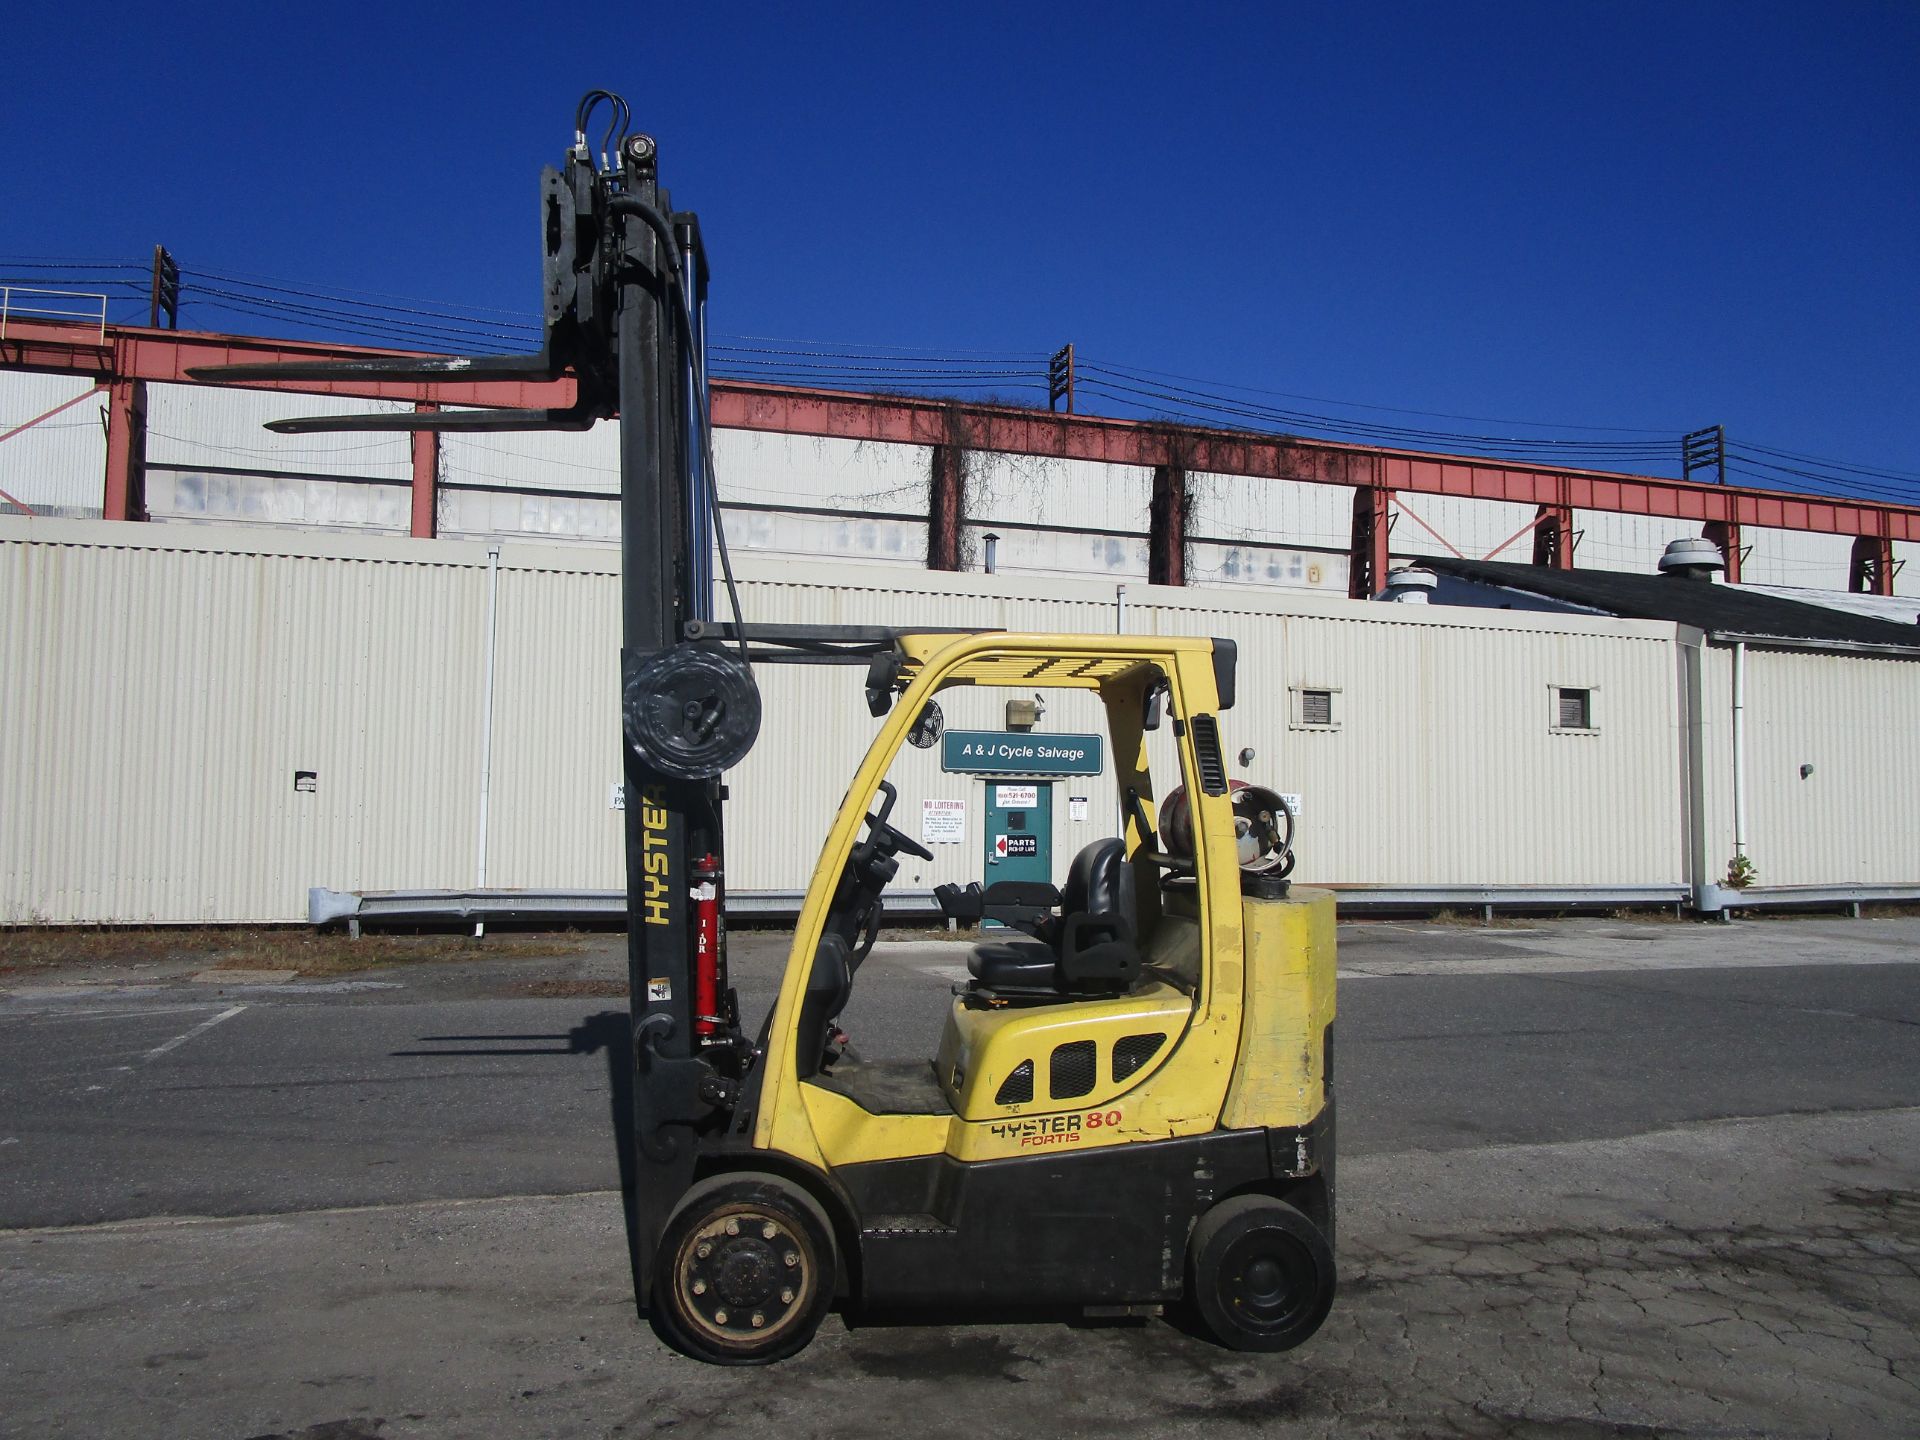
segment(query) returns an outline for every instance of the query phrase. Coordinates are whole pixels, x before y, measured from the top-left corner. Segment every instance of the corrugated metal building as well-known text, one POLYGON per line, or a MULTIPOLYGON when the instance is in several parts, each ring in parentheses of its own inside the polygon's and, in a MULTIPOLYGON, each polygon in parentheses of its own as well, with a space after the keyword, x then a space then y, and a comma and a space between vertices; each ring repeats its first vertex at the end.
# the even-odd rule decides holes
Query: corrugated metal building
MULTIPOLYGON (((302 920, 310 886, 357 890, 489 887, 615 888, 620 885, 616 555, 600 547, 406 540, 314 530, 1 519, 0 537, 0 924, 302 920)), ((1678 899, 1719 877, 1731 853, 1730 652, 1707 645, 1694 700, 1686 677, 1702 636, 1685 625, 1580 614, 1367 604, 1288 590, 1170 588, 1103 579, 934 573, 883 563, 824 563, 742 553, 743 600, 750 620, 1220 634, 1242 645, 1242 697, 1224 721, 1229 753, 1256 750, 1247 776, 1301 797, 1300 877, 1435 903, 1498 898, 1678 899), (1587 725, 1563 725, 1561 690, 1588 692, 1587 725)), ((1750 850, 1767 886, 1874 887, 1920 895, 1913 820, 1889 795, 1912 792, 1914 759, 1900 747, 1920 719, 1920 659, 1770 652, 1746 650, 1750 850)), ((766 721, 758 748, 732 777, 731 883, 737 892, 798 891, 873 723, 859 695, 859 671, 789 666, 764 672, 766 721)), ((908 830, 928 797, 968 803, 967 841, 897 882, 907 890, 980 875, 982 781, 943 773, 927 752, 897 774, 908 830)), ((1054 806, 1055 869, 1115 818, 1105 789, 1086 781, 1087 818, 1054 806)), ((953 728, 1000 728, 995 699, 956 691, 946 707, 953 728)), ((1046 731, 1099 729, 1085 696, 1051 692, 1046 731)), ((873 458, 843 457, 818 477, 824 499, 848 472, 877 482, 873 458)))
POLYGON ((1569 571, 1442 557, 1423 562, 1437 576, 1436 596, 1456 603, 1487 604, 1521 601, 1683 623, 1681 656, 1698 696, 1691 762, 1701 773, 1700 868, 1744 850, 1768 887, 1908 887, 1919 869, 1914 821, 1889 812, 1888 797, 1919 793, 1920 764, 1913 752, 1913 678, 1920 661, 1920 626, 1891 597, 1827 596, 1797 588, 1718 584, 1711 578, 1720 566, 1712 547, 1693 541, 1678 545, 1658 576, 1569 571), (1733 836, 1731 849, 1714 850, 1715 836, 1733 836))

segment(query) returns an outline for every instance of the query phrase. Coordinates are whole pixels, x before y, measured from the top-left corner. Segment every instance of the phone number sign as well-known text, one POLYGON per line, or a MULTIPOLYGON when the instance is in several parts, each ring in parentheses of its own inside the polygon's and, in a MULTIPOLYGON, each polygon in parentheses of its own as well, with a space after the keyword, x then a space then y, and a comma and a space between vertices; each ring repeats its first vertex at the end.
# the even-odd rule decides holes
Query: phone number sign
POLYGON ((1103 770, 1103 737, 1089 734, 1043 734, 948 730, 942 737, 942 768, 946 772, 1031 775, 1096 775, 1103 770))

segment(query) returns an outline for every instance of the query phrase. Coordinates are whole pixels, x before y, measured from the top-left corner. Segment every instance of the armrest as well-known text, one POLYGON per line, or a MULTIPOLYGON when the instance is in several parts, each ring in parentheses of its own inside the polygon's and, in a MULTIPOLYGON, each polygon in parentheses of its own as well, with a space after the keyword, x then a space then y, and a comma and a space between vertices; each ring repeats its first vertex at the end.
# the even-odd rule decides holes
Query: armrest
POLYGON ((1117 914, 1094 914, 1079 912, 1065 918, 1062 928, 1059 947, 1062 957, 1070 957, 1095 945, 1111 943, 1132 944, 1135 940, 1133 923, 1117 914))
POLYGON ((1049 882, 1001 881, 988 887, 983 896, 985 916, 1049 944, 1053 943, 1057 919, 1051 911, 1062 902, 1060 894, 1049 882))
POLYGON ((978 882, 971 882, 964 887, 953 884, 936 885, 934 892, 936 901, 944 915, 960 924, 975 925, 986 917, 1051 943, 1051 928, 1055 921, 1052 910, 1062 902, 1059 892, 1049 882, 1001 881, 983 890, 978 882))
POLYGON ((943 914, 957 923, 968 925, 977 924, 983 913, 983 896, 979 882, 972 882, 964 887, 951 883, 935 886, 934 896, 943 914))
POLYGON ((999 881, 987 888, 983 895, 987 905, 1012 906, 1044 910, 1050 910, 1060 905, 1062 897, 1057 889, 1049 882, 1019 881, 999 881))

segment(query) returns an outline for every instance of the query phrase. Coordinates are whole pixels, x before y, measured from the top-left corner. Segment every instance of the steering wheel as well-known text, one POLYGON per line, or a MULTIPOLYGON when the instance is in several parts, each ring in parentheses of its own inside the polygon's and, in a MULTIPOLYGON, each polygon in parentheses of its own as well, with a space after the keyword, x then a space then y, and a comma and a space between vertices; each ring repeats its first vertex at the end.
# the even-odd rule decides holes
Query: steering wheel
POLYGON ((882 782, 878 789, 883 798, 877 813, 867 814, 867 837, 852 848, 834 903, 835 922, 848 943, 852 965, 856 967, 866 958, 877 938, 883 913, 882 892, 898 871, 897 853, 904 852, 928 861, 934 859, 930 851, 886 822, 898 796, 891 783, 882 782))
POLYGON ((869 816, 869 833, 871 838, 877 841, 884 835, 886 842, 882 848, 892 851, 901 851, 927 861, 935 859, 932 852, 891 825, 869 816))
POLYGON ((927 861, 935 859, 932 852, 887 822, 897 798, 897 792, 889 782, 882 782, 878 789, 884 798, 878 814, 869 813, 866 817, 868 828, 868 844, 887 855, 904 852, 927 861))

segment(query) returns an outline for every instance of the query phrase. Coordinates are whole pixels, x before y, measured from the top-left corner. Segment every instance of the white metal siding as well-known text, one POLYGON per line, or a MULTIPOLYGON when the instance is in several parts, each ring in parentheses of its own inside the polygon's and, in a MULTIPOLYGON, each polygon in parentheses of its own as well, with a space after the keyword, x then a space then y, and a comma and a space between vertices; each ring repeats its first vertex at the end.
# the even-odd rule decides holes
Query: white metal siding
POLYGON ((1406 491, 1395 496, 1396 515, 1391 535, 1391 551, 1395 554, 1436 555, 1452 553, 1471 559, 1531 560, 1532 543, 1530 527, 1537 514, 1533 505, 1406 491))
POLYGON ((150 464, 221 467, 253 471, 385 478, 408 484, 411 476, 411 442, 407 434, 356 432, 286 435, 264 429, 267 421, 328 415, 411 411, 412 406, 390 401, 365 401, 287 392, 154 383, 147 386, 147 459, 150 464))
POLYGON ((440 438, 442 467, 449 482, 534 488, 590 491, 617 497, 619 486, 619 424, 607 419, 584 431, 557 431, 481 433, 443 432, 440 438))
POLYGON ((1742 564, 1742 582, 1842 590, 1848 583, 1853 541, 1849 536, 1750 526, 1742 529, 1742 543, 1750 548, 1742 564))
MULTIPOLYGON (((300 919, 307 889, 465 887, 475 881, 487 567, 484 546, 260 530, 0 519, 0 922, 256 921, 300 919), (314 794, 294 792, 295 770, 318 772, 314 794)), ((1364 884, 1678 885, 1683 881, 1674 628, 1582 616, 1359 604, 1307 595, 1127 586, 1126 590, 1126 629, 1229 636, 1241 645, 1239 704, 1221 720, 1229 761, 1252 745, 1256 761, 1232 773, 1302 794, 1301 878, 1364 884), (1554 734, 1553 686, 1592 688, 1596 734, 1554 734), (1336 730, 1294 728, 1291 687, 1336 689, 1336 730)), ((501 887, 619 886, 620 824, 607 795, 619 775, 616 557, 604 551, 504 545, 500 564, 488 883, 501 887)), ((1910 795, 1920 792, 1911 740, 1920 711, 1920 661, 1751 652, 1749 757, 1754 857, 1765 884, 1916 880, 1910 795)), ((874 734, 857 667, 767 667, 761 743, 734 776, 729 883, 740 889, 800 889, 854 766, 874 734)), ((750 620, 1112 632, 1121 619, 1112 583, 744 558, 741 589, 750 620)), ((964 799, 968 841, 901 870, 903 887, 980 875, 983 783, 941 773, 935 751, 907 751, 896 765, 900 828, 917 835, 924 797, 964 799)), ((1710 864, 1731 855, 1726 650, 1706 653, 1710 864)), ((1055 875, 1080 845, 1115 825, 1109 774, 1055 787, 1055 875), (1092 798, 1089 822, 1067 819, 1071 794, 1092 798)), ((1000 729, 1005 692, 956 689, 943 698, 949 727, 1000 729)), ((1090 696, 1048 689, 1044 732, 1102 730, 1090 696)))
POLYGON ((104 522, 27 522, 4 535, 48 534, 48 543, 0 543, 0 592, 7 602, 0 637, 0 793, 0 921, 23 922, 249 921, 298 918, 309 885, 464 884, 473 826, 480 612, 475 570, 391 559, 173 548, 157 530, 124 545, 104 522), (295 770, 317 772, 315 793, 295 793, 295 770))
MULTIPOLYGON (((1920 846, 1913 801, 1920 793, 1920 660, 1746 648, 1745 719, 1748 853, 1761 886, 1911 884, 1920 881, 1920 846), (1799 767, 1811 764, 1814 771, 1803 779, 1799 767)), ((1708 864, 1720 878, 1733 855, 1731 707, 1731 649, 1713 645, 1706 663, 1707 778, 1710 790, 1708 864)))
POLYGON ((1240 644, 1240 695, 1222 722, 1229 758, 1250 744, 1258 757, 1246 776, 1303 797, 1298 848, 1302 880, 1378 884, 1680 884, 1682 865, 1672 627, 1518 612, 1496 616, 1450 608, 1317 603, 1312 613, 1227 608, 1226 597, 1157 590, 1153 617, 1162 632, 1224 635, 1240 644), (1552 734, 1551 686, 1594 687, 1596 735, 1552 734), (1335 689, 1336 730, 1292 727, 1290 686, 1335 689))
POLYGON ((923 567, 927 553, 927 527, 923 518, 927 513, 932 448, 717 429, 714 436, 716 477, 727 512, 727 536, 734 552, 810 558, 837 555, 859 560, 923 567), (761 507, 784 507, 829 513, 783 513, 761 507))
MULTIPOLYGON (((38 512, 59 515, 101 514, 106 450, 104 422, 107 391, 103 390, 0 444, 0 487, 38 512)), ((0 379, 0 435, 26 423, 64 403, 95 389, 91 381, 62 376, 7 372, 0 379)), ((1 501, 0 511, 11 512, 1 501)))
POLYGON ((398 533, 408 530, 412 468, 410 438, 403 434, 358 433, 282 435, 263 428, 268 420, 333 414, 385 413, 412 408, 395 402, 344 400, 338 397, 185 385, 149 384, 148 397, 146 500, 154 520, 252 525, 273 524, 398 533))
POLYGON ((524 547, 504 547, 499 596, 489 826, 488 885, 498 887, 553 888, 624 886, 622 816, 610 807, 610 788, 622 779, 619 703, 619 583, 617 571, 534 569, 524 547))
POLYGON ((1326 547, 1344 554, 1350 542, 1354 490, 1348 487, 1194 471, 1188 478, 1192 506, 1188 524, 1192 534, 1222 540, 1238 540, 1286 546, 1326 547))
MULTIPOLYGON (((1578 540, 1574 552, 1575 563, 1583 568, 1657 574, 1657 564, 1667 545, 1675 539, 1699 537, 1702 528, 1698 522, 1673 518, 1581 509, 1575 511, 1574 527, 1578 540)), ((1507 558, 1530 559, 1530 554, 1507 558)))

